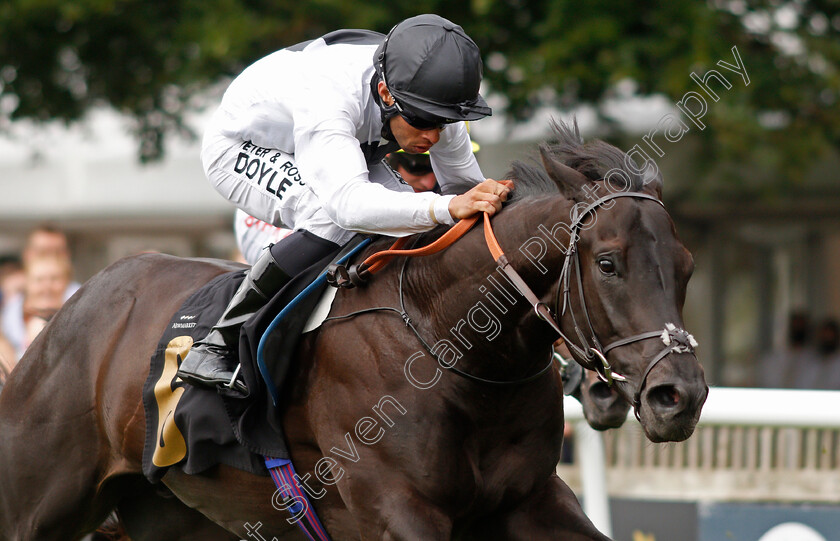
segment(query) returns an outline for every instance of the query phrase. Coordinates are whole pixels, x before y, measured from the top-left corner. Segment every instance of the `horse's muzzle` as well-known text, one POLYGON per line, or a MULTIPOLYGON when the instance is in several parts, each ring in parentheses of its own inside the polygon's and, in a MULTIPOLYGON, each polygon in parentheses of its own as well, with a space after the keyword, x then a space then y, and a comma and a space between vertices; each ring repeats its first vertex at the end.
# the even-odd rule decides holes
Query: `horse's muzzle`
POLYGON ((698 421, 709 390, 704 378, 702 368, 699 364, 694 364, 698 370, 691 370, 692 374, 678 373, 683 371, 662 370, 648 378, 647 384, 640 394, 637 415, 648 438, 653 442, 674 441, 682 441, 691 436, 698 421))

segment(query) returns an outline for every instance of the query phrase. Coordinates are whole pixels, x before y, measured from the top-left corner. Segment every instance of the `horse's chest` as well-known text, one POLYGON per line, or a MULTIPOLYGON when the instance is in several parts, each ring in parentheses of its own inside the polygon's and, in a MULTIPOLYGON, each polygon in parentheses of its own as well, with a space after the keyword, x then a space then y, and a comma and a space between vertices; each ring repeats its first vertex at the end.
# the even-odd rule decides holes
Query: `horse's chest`
POLYGON ((465 462, 470 465, 471 473, 468 486, 473 487, 473 499, 484 502, 483 507, 505 504, 509 499, 518 499, 531 493, 536 485, 543 482, 554 470, 559 459, 560 447, 562 443, 562 428, 558 431, 531 431, 517 435, 503 434, 482 441, 482 446, 472 453, 466 452, 467 456, 465 462))

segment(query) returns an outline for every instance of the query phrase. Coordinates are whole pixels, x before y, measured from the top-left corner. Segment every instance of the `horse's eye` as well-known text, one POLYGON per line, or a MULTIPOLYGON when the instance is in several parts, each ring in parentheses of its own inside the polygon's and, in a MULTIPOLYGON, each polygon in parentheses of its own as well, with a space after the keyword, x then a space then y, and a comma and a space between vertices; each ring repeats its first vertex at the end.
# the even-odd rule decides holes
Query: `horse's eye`
POLYGON ((616 270, 614 262, 608 258, 600 258, 597 262, 600 271, 607 275, 614 275, 616 270))

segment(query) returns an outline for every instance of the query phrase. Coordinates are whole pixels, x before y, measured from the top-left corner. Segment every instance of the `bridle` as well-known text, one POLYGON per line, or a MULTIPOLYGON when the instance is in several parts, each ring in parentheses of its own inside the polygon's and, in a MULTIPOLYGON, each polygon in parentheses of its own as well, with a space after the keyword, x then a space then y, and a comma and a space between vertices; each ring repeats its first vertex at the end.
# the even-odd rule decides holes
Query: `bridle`
MULTIPOLYGON (((571 351, 577 354, 576 359, 586 359, 584 366, 595 371, 608 386, 615 387, 625 400, 633 406, 637 418, 641 404, 641 394, 644 389, 648 375, 659 362, 671 353, 694 353, 694 349, 698 344, 692 335, 671 323, 667 323, 664 329, 645 332, 617 340, 604 347, 599 341, 592 325, 584 294, 579 252, 577 245, 581 228, 586 217, 594 213, 606 203, 617 198, 628 197, 651 200, 664 207, 662 201, 653 196, 638 192, 617 192, 603 196, 582 209, 576 206, 569 229, 570 238, 565 254, 565 260, 557 283, 554 311, 562 318, 568 310, 578 343, 570 339, 561 329, 559 323, 544 304, 533 295, 531 301, 537 313, 564 341, 571 351), (651 338, 660 338, 665 346, 648 364, 636 388, 632 389, 628 378, 614 371, 607 358, 607 354, 614 349, 651 338), (578 321, 571 306, 571 279, 574 273, 585 328, 578 321)), ((510 265, 497 261, 502 269, 509 273, 510 265)))
MULTIPOLYGON (((669 322, 664 329, 645 332, 617 340, 603 347, 596 336, 585 301, 579 253, 577 244, 584 220, 608 202, 618 198, 628 197, 651 200, 664 207, 663 202, 654 196, 638 192, 615 192, 599 198, 582 209, 576 206, 569 227, 570 237, 563 266, 557 282, 554 311, 562 318, 568 309, 578 344, 562 331, 560 324, 546 304, 540 300, 510 264, 493 232, 488 214, 483 214, 486 243, 499 268, 532 306, 537 316, 548 324, 563 340, 584 367, 595 371, 608 386, 614 386, 622 397, 633 406, 637 418, 640 413, 641 397, 648 375, 659 362, 671 353, 693 353, 697 343, 691 334, 669 322), (637 342, 658 337, 666 345, 648 364, 638 385, 632 389, 628 378, 614 371, 606 357, 611 350, 637 342), (574 273, 585 327, 579 323, 571 306, 571 279, 574 273)), ((400 239, 388 250, 375 253, 360 264, 349 267, 332 266, 328 280, 333 286, 347 288, 365 283, 370 275, 380 270, 395 256, 430 255, 446 248, 472 228, 479 217, 475 216, 461 221, 438 240, 424 248, 401 250, 407 238, 400 239)), ((327 319, 338 320, 378 310, 389 310, 399 313, 429 351, 430 349, 410 320, 403 305, 402 284, 403 267, 400 278, 400 309, 383 307, 369 309, 327 319)), ((547 367, 530 376, 514 381, 501 381, 482 379, 446 365, 451 371, 470 380, 491 384, 516 385, 532 381, 544 374, 553 363, 553 357, 547 367)))

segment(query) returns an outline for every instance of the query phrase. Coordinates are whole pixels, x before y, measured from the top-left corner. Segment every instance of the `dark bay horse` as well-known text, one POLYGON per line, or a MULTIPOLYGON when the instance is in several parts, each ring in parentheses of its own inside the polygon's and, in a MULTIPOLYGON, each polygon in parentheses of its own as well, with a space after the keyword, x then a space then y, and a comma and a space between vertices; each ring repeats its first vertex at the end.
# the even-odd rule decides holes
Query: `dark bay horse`
MULTIPOLYGON (((450 248, 433 256, 387 267, 368 286, 338 293, 330 315, 339 316, 370 307, 404 307, 418 334, 411 333, 403 318, 384 312, 330 321, 304 339, 298 351, 293 390, 286 398, 283 422, 296 468, 314 494, 317 513, 332 539, 432 540, 437 539, 606 540, 584 515, 572 491, 553 473, 559 458, 563 431, 562 390, 558 371, 544 368, 556 334, 500 275, 477 228, 450 248), (451 372, 452 366, 474 377, 520 384, 483 384, 451 372), (418 341, 429 343, 439 362, 418 341)), ((33 343, 0 395, 0 540, 68 540, 93 529, 116 507, 132 539, 302 539, 288 515, 272 506, 275 489, 270 479, 219 465, 193 477, 171 468, 160 486, 151 486, 140 473, 145 425, 141 391, 158 337, 187 296, 213 277, 235 268, 230 263, 147 254, 119 260, 86 283, 33 343)), ((545 169, 522 165, 514 169, 520 199, 493 218, 493 226, 512 266, 541 300, 552 307, 565 335, 577 339, 573 353, 579 362, 604 371, 585 346, 597 338, 611 370, 627 378, 620 388, 632 401, 645 432, 652 441, 683 440, 692 433, 707 393, 702 369, 689 346, 670 350, 667 324, 680 328, 685 288, 692 269, 691 256, 677 238, 672 221, 659 202, 661 179, 647 181, 626 170, 628 196, 612 199, 587 212, 577 240, 564 227, 599 189, 606 194, 605 174, 625 166, 623 153, 600 142, 583 145, 576 131, 560 125, 558 144, 542 150, 545 169), (569 267, 563 248, 573 243, 580 268, 569 267), (567 288, 557 278, 568 273, 567 288)))

